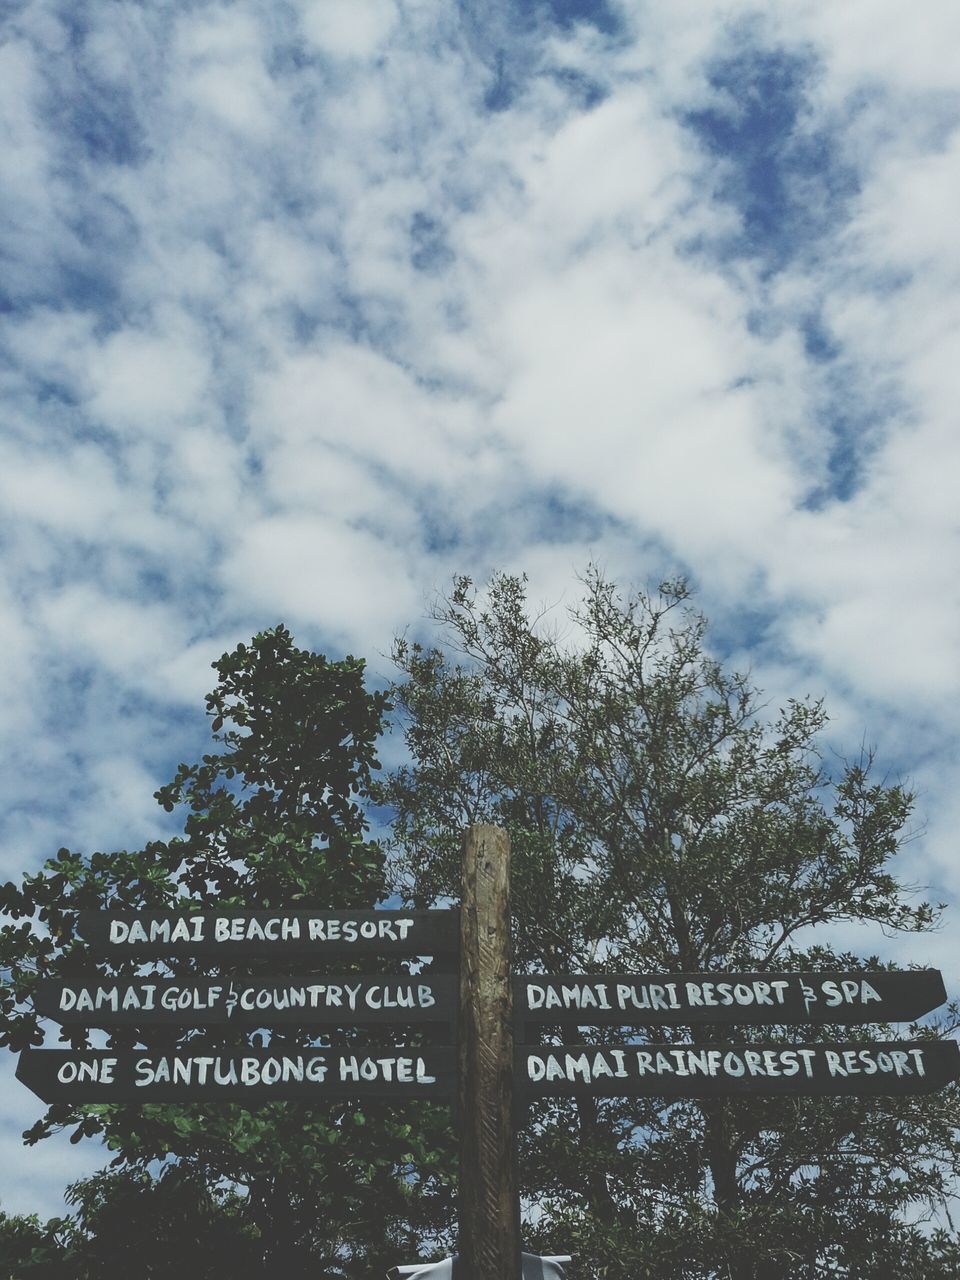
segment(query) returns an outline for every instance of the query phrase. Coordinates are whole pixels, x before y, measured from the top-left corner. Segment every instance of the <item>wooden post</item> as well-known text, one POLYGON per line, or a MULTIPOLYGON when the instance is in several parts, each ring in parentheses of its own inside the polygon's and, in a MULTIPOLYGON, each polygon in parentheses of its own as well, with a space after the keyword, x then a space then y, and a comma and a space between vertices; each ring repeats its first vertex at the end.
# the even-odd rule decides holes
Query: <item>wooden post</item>
POLYGON ((475 825, 466 830, 463 843, 459 1027, 460 1235, 457 1280, 521 1280, 521 1247, 513 1116, 513 1048, 510 919, 509 903, 510 849, 508 833, 493 825, 475 825))

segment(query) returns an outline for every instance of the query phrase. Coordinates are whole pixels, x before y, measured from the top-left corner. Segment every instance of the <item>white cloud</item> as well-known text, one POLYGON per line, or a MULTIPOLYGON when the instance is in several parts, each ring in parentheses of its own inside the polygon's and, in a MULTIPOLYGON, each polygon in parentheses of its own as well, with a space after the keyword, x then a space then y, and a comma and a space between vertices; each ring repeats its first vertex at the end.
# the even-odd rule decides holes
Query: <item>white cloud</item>
POLYGON ((89 367, 91 390, 89 411, 94 420, 119 428, 132 427, 161 432, 174 431, 184 418, 198 413, 207 378, 206 361, 198 350, 200 338, 191 328, 174 320, 171 331, 162 325, 159 332, 121 330, 109 336, 94 354, 89 367))
POLYGON ((5 1179, 0 1207, 7 1215, 37 1213, 42 1219, 65 1216, 67 1209, 62 1195, 66 1186, 96 1171, 108 1162, 109 1154, 100 1143, 70 1144, 67 1133, 60 1134, 35 1147, 24 1148, 20 1136, 40 1115, 44 1106, 16 1081, 11 1079, 0 1112, 0 1148, 4 1153, 4 1167, 16 1171, 16 1177, 5 1179))
POLYGON ((182 78, 175 82, 180 108, 191 118, 196 111, 200 116, 209 115, 215 125, 222 125, 249 142, 263 143, 276 126, 278 113, 284 105, 262 60, 263 43, 261 25, 253 16, 229 7, 215 7, 180 22, 177 52, 184 68, 182 78))
POLYGON ((99 664, 108 674, 122 681, 130 688, 169 698, 178 698, 179 691, 165 680, 165 662, 168 655, 179 653, 185 643, 187 620, 170 605, 153 603, 147 598, 128 600, 112 597, 88 585, 77 585, 49 594, 37 616, 54 648, 61 651, 68 646, 75 660, 99 664))
POLYGON ((352 527, 321 516, 276 516, 252 523, 222 567, 223 579, 231 594, 246 600, 249 608, 294 625, 320 625, 337 646, 356 651, 371 647, 387 649, 398 617, 407 617, 416 603, 414 580, 416 549, 393 544, 361 528, 352 527))
POLYGON ((950 49, 960 40, 960 15, 952 4, 935 4, 925 11, 921 22, 916 12, 892 0, 852 0, 842 5, 823 6, 814 0, 806 0, 801 5, 782 3, 776 7, 777 30, 786 39, 808 38, 827 63, 834 93, 851 93, 869 86, 883 93, 902 91, 923 94, 936 90, 954 95, 958 86, 950 49))
POLYGON ((872 260, 889 270, 906 269, 911 271, 948 268, 955 271, 960 261, 950 210, 957 198, 960 181, 960 134, 960 130, 951 133, 942 146, 929 152, 897 154, 882 162, 872 176, 850 230, 850 237, 863 243, 872 260))
POLYGON ((397 10, 393 0, 303 0, 299 10, 304 33, 308 39, 326 53, 339 57, 352 58, 367 58, 383 46, 393 29, 397 19, 397 10))

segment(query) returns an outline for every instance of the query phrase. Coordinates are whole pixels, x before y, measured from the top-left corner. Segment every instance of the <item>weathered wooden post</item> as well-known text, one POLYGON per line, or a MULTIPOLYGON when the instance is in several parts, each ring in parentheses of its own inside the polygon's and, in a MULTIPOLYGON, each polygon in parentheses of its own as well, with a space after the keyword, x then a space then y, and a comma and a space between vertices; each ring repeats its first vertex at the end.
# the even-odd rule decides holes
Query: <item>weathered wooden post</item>
POLYGON ((513 1114, 513 1046, 510 920, 510 843, 506 831, 491 825, 474 825, 466 830, 463 842, 458 1060, 460 1145, 460 1235, 457 1280, 521 1280, 521 1247, 513 1114))

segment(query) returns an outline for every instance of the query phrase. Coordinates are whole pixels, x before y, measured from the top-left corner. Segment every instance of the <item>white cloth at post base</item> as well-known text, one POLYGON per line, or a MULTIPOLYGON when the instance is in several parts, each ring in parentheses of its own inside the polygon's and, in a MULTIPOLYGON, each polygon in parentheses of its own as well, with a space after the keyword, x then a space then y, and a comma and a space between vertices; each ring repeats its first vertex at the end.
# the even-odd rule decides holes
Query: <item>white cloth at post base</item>
MULTIPOLYGON (((571 1255, 542 1256, 523 1253, 521 1257, 522 1261, 522 1280, 563 1280, 565 1275, 564 1264, 571 1262, 571 1255)), ((397 1267, 388 1272, 388 1280, 452 1280, 454 1258, 448 1258, 436 1263, 397 1267)))

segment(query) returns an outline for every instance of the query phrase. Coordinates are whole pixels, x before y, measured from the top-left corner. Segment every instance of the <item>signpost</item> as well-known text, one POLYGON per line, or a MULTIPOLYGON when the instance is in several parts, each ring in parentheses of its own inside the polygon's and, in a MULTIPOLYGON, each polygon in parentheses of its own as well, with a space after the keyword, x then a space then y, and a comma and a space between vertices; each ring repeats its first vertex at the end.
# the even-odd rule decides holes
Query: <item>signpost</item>
MULTIPOLYGON (((933 1092, 960 1077, 960 1050, 953 1040, 742 1043, 724 1038, 724 1032, 751 1025, 884 1023, 915 1020, 947 1000, 938 971, 862 972, 510 975, 509 838, 500 828, 475 825, 464 834, 461 910, 240 912, 78 912, 77 931, 110 967, 125 959, 204 957, 217 967, 240 958, 298 958, 302 971, 294 976, 113 976, 100 972, 36 984, 35 1010, 67 1026, 203 1029, 293 1027, 310 1039, 320 1027, 457 1025, 456 1044, 403 1047, 360 1044, 253 1049, 213 1047, 196 1034, 161 1049, 107 1050, 27 1049, 21 1054, 17 1077, 46 1102, 166 1102, 373 1097, 457 1100, 460 1135, 460 1254, 422 1274, 469 1280, 519 1280, 530 1273, 559 1274, 561 1262, 521 1254, 514 1132, 520 1105, 542 1096, 656 1096, 668 1099, 758 1095, 909 1095, 933 1092), (546 1027, 710 1027, 699 1043, 529 1044, 529 1028, 546 1027), (316 974, 311 970, 332 960, 374 955, 459 959, 459 976, 429 971, 386 976, 316 974)), ((420 1274, 408 1266, 395 1274, 420 1274)))
POLYGON ((514 1131, 513 1083, 514 1079, 510 917, 510 847, 508 833, 494 826, 471 826, 463 842, 461 921, 460 1011, 458 1037, 460 1153, 460 1248, 456 1280, 521 1280, 520 1221, 514 1131))
POLYGON ((365 1045, 349 1049, 228 1050, 183 1047, 169 1051, 86 1051, 27 1049, 21 1054, 16 1077, 46 1102, 202 1102, 284 1099, 298 1099, 318 1102, 349 1097, 424 1097, 448 1101, 454 1093, 454 1064, 452 1048, 425 1046, 414 1049, 378 1048, 365 1045))
POLYGON ((186 910, 180 913, 148 913, 80 911, 76 922, 79 936, 108 957, 154 957, 177 956, 244 957, 304 952, 318 957, 353 955, 455 955, 459 944, 459 928, 456 910, 361 910, 349 912, 238 912, 192 913, 186 910))
POLYGON ((163 979, 108 980, 97 974, 80 977, 67 984, 45 981, 38 983, 32 999, 38 1013, 64 1024, 103 1027, 163 1024, 188 1028, 223 1024, 256 1028, 283 1024, 318 1025, 453 1022, 456 1016, 456 979, 451 975, 430 975, 372 979, 356 975, 169 980, 163 979))
MULTIPOLYGON (((430 1045, 409 1048, 361 1046, 264 1050, 211 1048, 193 1037, 170 1049, 109 1051, 27 1049, 21 1054, 17 1076, 46 1102, 140 1102, 291 1099, 316 1100, 364 1096, 452 1100, 455 1082, 454 1048, 430 1045)), ((307 1031, 331 1026, 454 1024, 456 1013, 456 978, 448 973, 380 977, 323 975, 170 979, 165 977, 115 978, 89 973, 65 982, 40 981, 33 996, 36 1011, 67 1026, 261 1029, 292 1024, 307 1031)), ((292 954, 318 958, 379 954, 413 956, 455 954, 459 944, 458 911, 384 911, 342 912, 78 913, 77 932, 109 961, 125 958, 204 956, 214 960, 292 954)))
POLYGON ((643 1025, 844 1023, 911 1021, 942 1005, 947 997, 940 972, 932 970, 899 972, 793 973, 723 973, 568 976, 534 975, 514 979, 514 997, 519 1019, 524 1022, 577 1025, 643 1025))
POLYGON ((587 1047, 580 1045, 521 1047, 516 1057, 525 1095, 659 1096, 669 1098, 711 1098, 738 1095, 907 1095, 936 1091, 960 1075, 960 1051, 955 1041, 925 1041, 771 1045, 726 1043, 642 1045, 587 1047))

